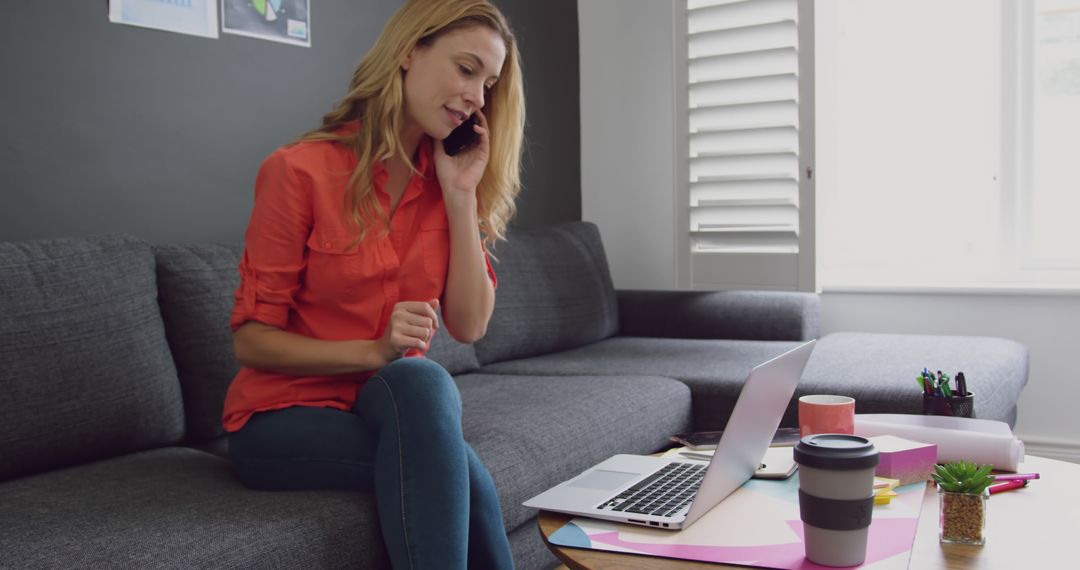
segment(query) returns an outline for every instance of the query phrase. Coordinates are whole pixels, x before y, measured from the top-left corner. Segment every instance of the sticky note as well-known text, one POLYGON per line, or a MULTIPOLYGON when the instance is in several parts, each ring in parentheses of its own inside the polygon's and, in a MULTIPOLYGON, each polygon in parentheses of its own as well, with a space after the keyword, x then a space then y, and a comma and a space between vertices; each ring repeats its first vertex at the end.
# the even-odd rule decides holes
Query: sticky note
POLYGON ((933 472, 937 459, 937 445, 913 441, 891 435, 884 435, 868 438, 879 452, 879 463, 875 470, 875 475, 899 480, 902 485, 928 480, 933 472))

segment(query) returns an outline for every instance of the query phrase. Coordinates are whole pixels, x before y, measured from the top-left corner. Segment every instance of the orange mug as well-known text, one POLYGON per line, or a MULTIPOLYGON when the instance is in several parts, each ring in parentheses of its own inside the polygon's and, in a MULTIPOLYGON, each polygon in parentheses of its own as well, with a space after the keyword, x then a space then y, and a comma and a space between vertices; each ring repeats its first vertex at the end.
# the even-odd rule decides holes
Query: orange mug
POLYGON ((854 434, 854 418, 855 400, 851 397, 831 395, 808 395, 799 398, 798 404, 800 437, 816 434, 827 433, 854 434))

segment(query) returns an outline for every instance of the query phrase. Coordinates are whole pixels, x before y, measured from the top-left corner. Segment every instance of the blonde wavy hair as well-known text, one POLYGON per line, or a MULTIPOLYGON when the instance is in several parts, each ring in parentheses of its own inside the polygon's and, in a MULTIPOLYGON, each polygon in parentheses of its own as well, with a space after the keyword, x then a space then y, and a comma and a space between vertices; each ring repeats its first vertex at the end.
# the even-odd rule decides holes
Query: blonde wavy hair
POLYGON ((402 59, 417 45, 431 45, 441 36, 452 31, 485 26, 500 34, 506 46, 506 55, 498 80, 488 93, 483 110, 488 122, 490 146, 489 160, 477 189, 478 217, 485 247, 490 250, 497 239, 505 239, 506 225, 516 212, 514 200, 520 190, 520 164, 525 116, 523 82, 517 43, 508 22, 498 9, 486 0, 408 0, 391 18, 374 44, 354 72, 346 95, 322 120, 322 126, 302 135, 297 141, 332 141, 352 145, 359 162, 349 179, 344 203, 346 215, 360 228, 356 242, 362 240, 371 222, 377 219, 389 220, 373 192, 372 179, 375 162, 398 156, 407 164, 412 165, 398 136, 404 113, 404 72, 401 67, 402 59), (355 135, 335 134, 336 130, 358 118, 363 126, 355 135))

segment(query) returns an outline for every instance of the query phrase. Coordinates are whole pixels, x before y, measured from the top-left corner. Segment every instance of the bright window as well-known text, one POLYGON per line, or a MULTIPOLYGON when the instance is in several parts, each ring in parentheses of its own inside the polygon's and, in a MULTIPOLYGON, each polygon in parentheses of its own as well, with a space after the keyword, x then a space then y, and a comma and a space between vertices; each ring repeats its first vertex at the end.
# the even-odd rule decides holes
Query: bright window
POLYGON ((864 287, 1080 288, 1080 175, 1075 170, 1080 160, 1080 0, 993 1, 983 0, 832 0, 816 3, 816 113, 818 282, 823 288, 864 287))
POLYGON ((1024 225, 1030 228, 1024 250, 1026 267, 1033 269, 1076 269, 1080 264, 1080 175, 1076 172, 1080 155, 1080 0, 1038 0, 1029 32, 1032 41, 1022 44, 1021 63, 1030 70, 1030 78, 1022 83, 1021 110, 1022 137, 1027 144, 1021 147, 1021 187, 1030 189, 1024 195, 1024 225))

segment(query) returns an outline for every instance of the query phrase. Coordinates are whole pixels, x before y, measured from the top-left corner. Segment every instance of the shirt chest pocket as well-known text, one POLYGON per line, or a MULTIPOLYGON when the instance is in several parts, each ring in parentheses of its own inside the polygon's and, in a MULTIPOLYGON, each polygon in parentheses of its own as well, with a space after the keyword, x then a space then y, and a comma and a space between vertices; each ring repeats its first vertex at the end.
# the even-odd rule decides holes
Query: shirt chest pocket
POLYGON ((428 221, 421 225, 420 235, 423 252, 424 270, 428 277, 439 284, 440 291, 446 280, 450 256, 450 242, 448 222, 443 216, 442 218, 428 221))
POLYGON ((364 268, 369 263, 363 250, 355 244, 356 238, 344 232, 324 229, 316 227, 307 240, 308 254, 307 267, 304 286, 312 293, 324 299, 337 300, 353 296, 361 290, 369 272, 364 268))

